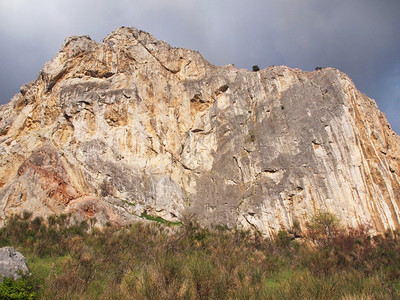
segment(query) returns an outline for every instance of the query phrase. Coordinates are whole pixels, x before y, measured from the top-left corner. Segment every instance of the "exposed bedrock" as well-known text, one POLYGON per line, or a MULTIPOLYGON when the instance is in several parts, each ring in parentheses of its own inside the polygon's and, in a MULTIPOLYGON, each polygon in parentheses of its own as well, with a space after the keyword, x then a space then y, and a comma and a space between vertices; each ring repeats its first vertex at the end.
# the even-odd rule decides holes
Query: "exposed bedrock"
POLYGON ((400 141, 373 100, 358 91, 348 76, 331 67, 309 73, 283 66, 268 68, 255 72, 229 66, 215 66, 207 62, 198 52, 172 47, 148 33, 132 28, 119 28, 99 43, 86 37, 69 37, 55 58, 44 65, 37 79, 21 88, 21 92, 0 108, 0 217, 3 223, 11 215, 27 210, 39 215, 71 212, 87 218, 95 216, 100 223, 110 221, 123 224, 136 220, 143 212, 175 221, 192 214, 203 225, 218 224, 254 229, 267 236, 281 229, 290 230, 295 222, 303 226, 311 214, 320 209, 326 209, 338 215, 344 225, 369 224, 377 232, 399 227, 400 215, 400 141))

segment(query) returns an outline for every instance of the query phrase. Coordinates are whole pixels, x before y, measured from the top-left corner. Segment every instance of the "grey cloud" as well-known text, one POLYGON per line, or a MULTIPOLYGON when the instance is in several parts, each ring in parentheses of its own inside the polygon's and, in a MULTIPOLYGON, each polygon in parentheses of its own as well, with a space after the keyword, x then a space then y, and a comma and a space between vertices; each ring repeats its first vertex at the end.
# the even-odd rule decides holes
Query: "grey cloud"
POLYGON ((35 78, 44 62, 55 55, 66 36, 88 34, 99 41, 111 31, 122 25, 138 27, 173 45, 197 50, 212 63, 219 65, 232 63, 242 68, 249 68, 257 63, 260 67, 283 64, 311 71, 315 66, 332 66, 346 72, 355 82, 359 89, 377 101, 378 105, 386 114, 394 129, 400 133, 400 40, 397 35, 400 30, 400 1, 352 0, 321 1, 317 0, 282 0, 278 1, 254 0, 244 1, 240 0, 200 1, 178 0, 163 1, 95 0, 72 0, 68 1, 50 0, 26 0, 12 1, 0 0, 0 36, 2 43, 0 49, 0 103, 6 103, 22 84, 35 78))

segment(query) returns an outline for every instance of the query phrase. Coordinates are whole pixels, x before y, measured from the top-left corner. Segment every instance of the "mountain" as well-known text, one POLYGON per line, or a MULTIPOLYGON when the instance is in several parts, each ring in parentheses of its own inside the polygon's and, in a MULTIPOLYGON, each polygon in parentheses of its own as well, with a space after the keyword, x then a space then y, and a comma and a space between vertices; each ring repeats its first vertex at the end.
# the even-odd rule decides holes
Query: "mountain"
POLYGON ((172 221, 193 217, 203 225, 216 224, 256 229, 267 237, 281 229, 291 230, 294 226, 304 227, 310 215, 319 210, 327 210, 336 214, 345 225, 369 224, 376 233, 400 227, 400 140, 374 102, 358 90, 347 75, 333 68, 324 68, 311 72, 276 65, 256 72, 237 68, 233 65, 215 66, 206 61, 199 53, 181 48, 174 48, 143 31, 122 27, 107 36, 100 44, 86 36, 67 38, 55 58, 45 64, 36 80, 21 87, 21 91, 7 104, 0 107, 0 217, 3 224, 9 216, 27 210, 41 216, 71 212, 79 219, 94 218, 100 226, 108 222, 124 224, 137 220, 142 216, 156 216, 172 221))

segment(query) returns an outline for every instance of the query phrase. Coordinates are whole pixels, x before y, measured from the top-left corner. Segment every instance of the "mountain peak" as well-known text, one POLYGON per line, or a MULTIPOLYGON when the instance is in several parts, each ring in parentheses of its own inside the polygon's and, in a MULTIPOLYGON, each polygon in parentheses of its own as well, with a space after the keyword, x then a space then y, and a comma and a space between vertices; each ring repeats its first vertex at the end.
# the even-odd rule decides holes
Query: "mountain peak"
POLYGON ((283 66, 267 68, 256 72, 236 68, 231 65, 218 67, 211 64, 195 51, 172 47, 148 33, 129 27, 120 27, 110 34, 99 44, 87 36, 67 38, 58 54, 43 67, 37 80, 22 87, 21 92, 0 109, 0 151, 2 158, 0 168, 0 218, 4 223, 10 215, 27 210, 43 217, 53 213, 71 213, 79 219, 95 218, 100 226, 108 221, 124 224, 137 220, 145 213, 173 221, 192 215, 203 225, 220 224, 254 229, 265 235, 272 235, 282 229, 290 230, 295 223, 304 228, 309 216, 318 210, 328 210, 340 217, 345 225, 369 224, 377 232, 399 227, 400 185, 400 142, 373 100, 358 91, 349 77, 335 69, 329 68, 308 72, 283 66))

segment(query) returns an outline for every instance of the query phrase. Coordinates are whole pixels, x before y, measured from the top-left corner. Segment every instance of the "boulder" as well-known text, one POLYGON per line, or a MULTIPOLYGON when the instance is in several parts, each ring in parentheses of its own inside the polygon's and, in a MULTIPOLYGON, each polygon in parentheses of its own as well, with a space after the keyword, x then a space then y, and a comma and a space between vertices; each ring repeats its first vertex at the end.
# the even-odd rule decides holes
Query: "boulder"
POLYGON ((21 278, 21 275, 25 274, 29 274, 27 266, 27 262, 25 258, 21 253, 17 251, 12 247, 4 247, 0 249, 0 275, 3 277, 9 277, 15 280, 21 278))

